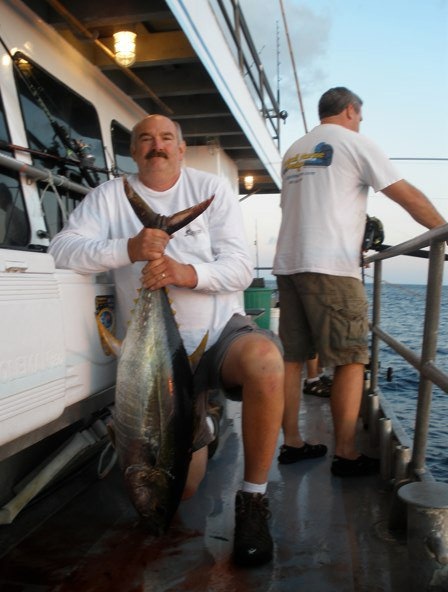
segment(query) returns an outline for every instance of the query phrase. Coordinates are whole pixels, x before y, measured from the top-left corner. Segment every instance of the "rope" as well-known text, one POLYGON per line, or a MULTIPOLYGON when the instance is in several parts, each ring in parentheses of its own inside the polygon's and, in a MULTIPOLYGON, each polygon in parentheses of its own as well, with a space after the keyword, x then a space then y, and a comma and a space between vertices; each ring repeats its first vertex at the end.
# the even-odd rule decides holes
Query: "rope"
POLYGON ((111 442, 108 443, 101 453, 98 463, 97 473, 99 478, 102 479, 106 477, 110 472, 114 466, 117 460, 117 455, 115 451, 111 442), (112 451, 111 457, 108 463, 103 467, 104 460, 106 456, 109 451, 112 451))
POLYGON ((54 193, 60 209, 62 214, 63 224, 67 223, 68 216, 66 208, 64 203, 56 187, 55 181, 51 172, 49 170, 48 174, 48 178, 47 183, 44 188, 42 194, 40 198, 40 202, 41 206, 47 191, 50 187, 54 193))

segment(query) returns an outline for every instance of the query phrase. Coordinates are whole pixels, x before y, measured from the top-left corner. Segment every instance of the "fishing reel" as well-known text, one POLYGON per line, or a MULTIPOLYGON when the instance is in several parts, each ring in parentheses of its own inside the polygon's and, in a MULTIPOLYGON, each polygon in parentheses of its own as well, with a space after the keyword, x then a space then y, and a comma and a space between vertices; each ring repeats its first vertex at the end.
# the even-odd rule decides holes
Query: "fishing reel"
POLYGON ((83 141, 82 139, 76 139, 72 141, 75 152, 80 159, 83 166, 93 167, 95 162, 95 156, 91 152, 91 146, 83 141))
POLYGON ((365 231, 362 244, 362 251, 364 252, 370 250, 379 250, 379 247, 383 244, 385 235, 382 222, 376 217, 371 217, 367 215, 366 218, 366 224, 365 231))

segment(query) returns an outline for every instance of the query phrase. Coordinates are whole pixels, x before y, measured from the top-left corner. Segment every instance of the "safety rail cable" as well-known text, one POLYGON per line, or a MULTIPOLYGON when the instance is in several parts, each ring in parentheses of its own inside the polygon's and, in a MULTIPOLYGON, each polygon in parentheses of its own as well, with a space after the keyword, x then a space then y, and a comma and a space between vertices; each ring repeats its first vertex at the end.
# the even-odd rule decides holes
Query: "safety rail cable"
POLYGON ((448 393, 448 374, 435 364, 440 314, 446 241, 448 240, 448 224, 426 232, 412 239, 365 258, 365 264, 374 264, 374 279, 371 330, 372 334, 371 355, 371 378, 370 393, 378 393, 379 347, 380 339, 419 372, 419 383, 411 465, 414 476, 423 479, 428 472, 425 463, 433 385, 437 385, 443 392, 448 393), (406 254, 429 246, 429 262, 426 287, 425 309, 423 335, 420 356, 380 328, 381 316, 382 261, 406 254))

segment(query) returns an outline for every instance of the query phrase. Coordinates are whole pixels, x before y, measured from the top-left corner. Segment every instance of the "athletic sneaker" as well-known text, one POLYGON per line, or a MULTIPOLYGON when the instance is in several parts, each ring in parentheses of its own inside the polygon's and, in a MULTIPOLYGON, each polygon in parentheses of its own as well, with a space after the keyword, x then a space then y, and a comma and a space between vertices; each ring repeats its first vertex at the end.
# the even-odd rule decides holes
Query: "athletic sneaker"
POLYGON ((379 459, 372 458, 362 454, 357 458, 352 460, 340 457, 335 454, 331 467, 331 471, 333 475, 344 477, 356 477, 370 475, 380 472, 380 463, 379 459))
POLYGON ((261 565, 272 560, 273 552, 273 542, 269 530, 267 522, 271 515, 269 509, 269 503, 266 495, 259 493, 250 493, 238 491, 236 495, 235 504, 235 527, 233 553, 233 560, 238 565, 246 567, 261 565))

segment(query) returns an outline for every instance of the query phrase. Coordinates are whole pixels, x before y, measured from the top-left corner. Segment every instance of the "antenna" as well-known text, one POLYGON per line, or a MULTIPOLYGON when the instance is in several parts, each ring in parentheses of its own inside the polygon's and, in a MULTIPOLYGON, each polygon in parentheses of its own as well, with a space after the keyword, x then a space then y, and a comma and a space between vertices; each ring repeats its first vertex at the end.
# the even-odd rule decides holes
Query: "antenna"
POLYGON ((292 62, 293 72, 296 84, 296 88, 299 101, 300 109, 302 116, 304 127, 306 134, 308 131, 304 109, 298 76, 290 37, 283 2, 283 0, 279 0, 282 14, 285 31, 288 44, 291 62, 292 62))
POLYGON ((280 44, 279 27, 279 23, 277 19, 276 24, 276 41, 277 63, 277 102, 279 106, 280 104, 280 44))

